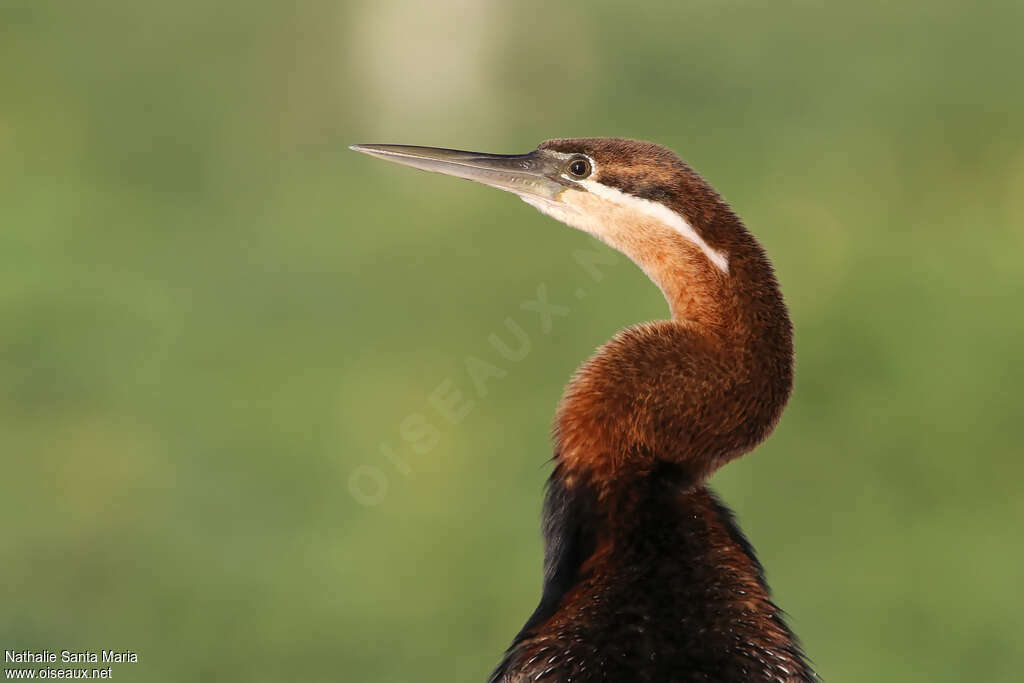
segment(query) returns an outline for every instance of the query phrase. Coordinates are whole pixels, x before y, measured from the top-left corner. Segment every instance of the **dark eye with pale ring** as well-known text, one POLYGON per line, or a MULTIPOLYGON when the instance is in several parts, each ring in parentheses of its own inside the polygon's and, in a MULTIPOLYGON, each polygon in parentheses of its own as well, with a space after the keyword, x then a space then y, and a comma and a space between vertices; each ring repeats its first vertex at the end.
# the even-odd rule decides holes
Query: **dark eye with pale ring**
POLYGON ((578 178, 584 178, 590 175, 592 171, 591 165, 587 159, 581 158, 573 160, 569 165, 568 169, 570 174, 578 178))

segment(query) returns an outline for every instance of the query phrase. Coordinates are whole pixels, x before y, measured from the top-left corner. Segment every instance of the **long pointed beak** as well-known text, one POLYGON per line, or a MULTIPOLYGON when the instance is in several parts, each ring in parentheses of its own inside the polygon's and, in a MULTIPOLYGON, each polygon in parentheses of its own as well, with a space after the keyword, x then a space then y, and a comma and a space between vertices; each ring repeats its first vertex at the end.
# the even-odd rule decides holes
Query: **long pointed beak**
POLYGON ((514 193, 524 198, 539 198, 553 201, 569 184, 560 178, 559 170, 553 159, 536 151, 521 155, 505 155, 481 153, 429 147, 394 145, 362 145, 349 146, 352 150, 422 170, 449 175, 477 182, 514 193))

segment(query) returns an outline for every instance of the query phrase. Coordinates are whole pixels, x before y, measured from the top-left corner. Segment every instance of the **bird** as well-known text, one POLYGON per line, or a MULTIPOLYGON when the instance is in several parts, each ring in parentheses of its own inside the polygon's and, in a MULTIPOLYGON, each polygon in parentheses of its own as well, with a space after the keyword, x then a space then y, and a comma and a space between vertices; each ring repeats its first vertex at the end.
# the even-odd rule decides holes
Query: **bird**
POLYGON ((819 680, 781 609, 774 603, 762 566, 731 512, 707 486, 708 478, 723 465, 755 449, 774 429, 793 392, 793 326, 772 265, 761 245, 718 192, 674 152, 655 143, 619 138, 561 138, 544 141, 530 153, 507 155, 405 145, 351 145, 352 150, 421 170, 454 176, 511 192, 545 214, 593 236, 630 258, 665 295, 671 318, 624 328, 583 363, 565 388, 555 416, 553 465, 543 501, 543 585, 539 602, 489 678, 490 683, 584 683, 718 681, 808 681, 819 680))

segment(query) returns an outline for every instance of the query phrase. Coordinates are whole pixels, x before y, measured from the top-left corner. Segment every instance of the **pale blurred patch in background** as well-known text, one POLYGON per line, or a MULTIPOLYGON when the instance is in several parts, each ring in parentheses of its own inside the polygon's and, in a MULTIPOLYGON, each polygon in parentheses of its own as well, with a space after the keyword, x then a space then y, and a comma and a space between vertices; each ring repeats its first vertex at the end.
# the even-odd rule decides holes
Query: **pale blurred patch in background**
POLYGON ((114 672, 127 680, 482 681, 540 596, 539 511, 551 418, 562 387, 577 364, 619 328, 668 313, 658 291, 621 258, 596 282, 572 257, 577 249, 604 250, 505 194, 376 162, 346 150, 352 142, 392 142, 523 153, 550 136, 616 135, 651 139, 677 150, 722 192, 770 250, 797 327, 798 387, 777 434, 758 452, 726 467, 712 483, 739 515, 815 664, 827 680, 1015 680, 1024 616, 1018 585, 1024 463, 1019 433, 1024 379, 1024 88, 1024 6, 1012 3, 650 3, 432 2, 274 3, 32 2, 0 3, 0 644, 15 649, 132 648, 141 662, 114 672), (490 335, 509 337, 508 318, 529 335, 530 352, 514 363, 496 353, 490 335), (543 287, 552 303, 568 307, 545 334, 539 316, 520 307, 543 287), (460 392, 466 415, 455 425, 437 407, 437 393, 460 392), (466 369, 470 358, 501 368, 482 393, 466 369))

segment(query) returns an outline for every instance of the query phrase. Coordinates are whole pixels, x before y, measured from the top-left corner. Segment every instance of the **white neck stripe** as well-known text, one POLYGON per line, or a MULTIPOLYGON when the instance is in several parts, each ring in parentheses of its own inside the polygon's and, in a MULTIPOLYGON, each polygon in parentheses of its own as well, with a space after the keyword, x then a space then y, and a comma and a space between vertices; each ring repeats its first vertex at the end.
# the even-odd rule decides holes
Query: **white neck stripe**
POLYGON ((629 208, 655 219, 673 229, 685 238, 693 243, 724 273, 728 273, 729 267, 727 256, 721 252, 710 247, 687 221, 679 214, 660 203, 638 197, 592 180, 581 180, 578 184, 595 195, 619 205, 629 208))

